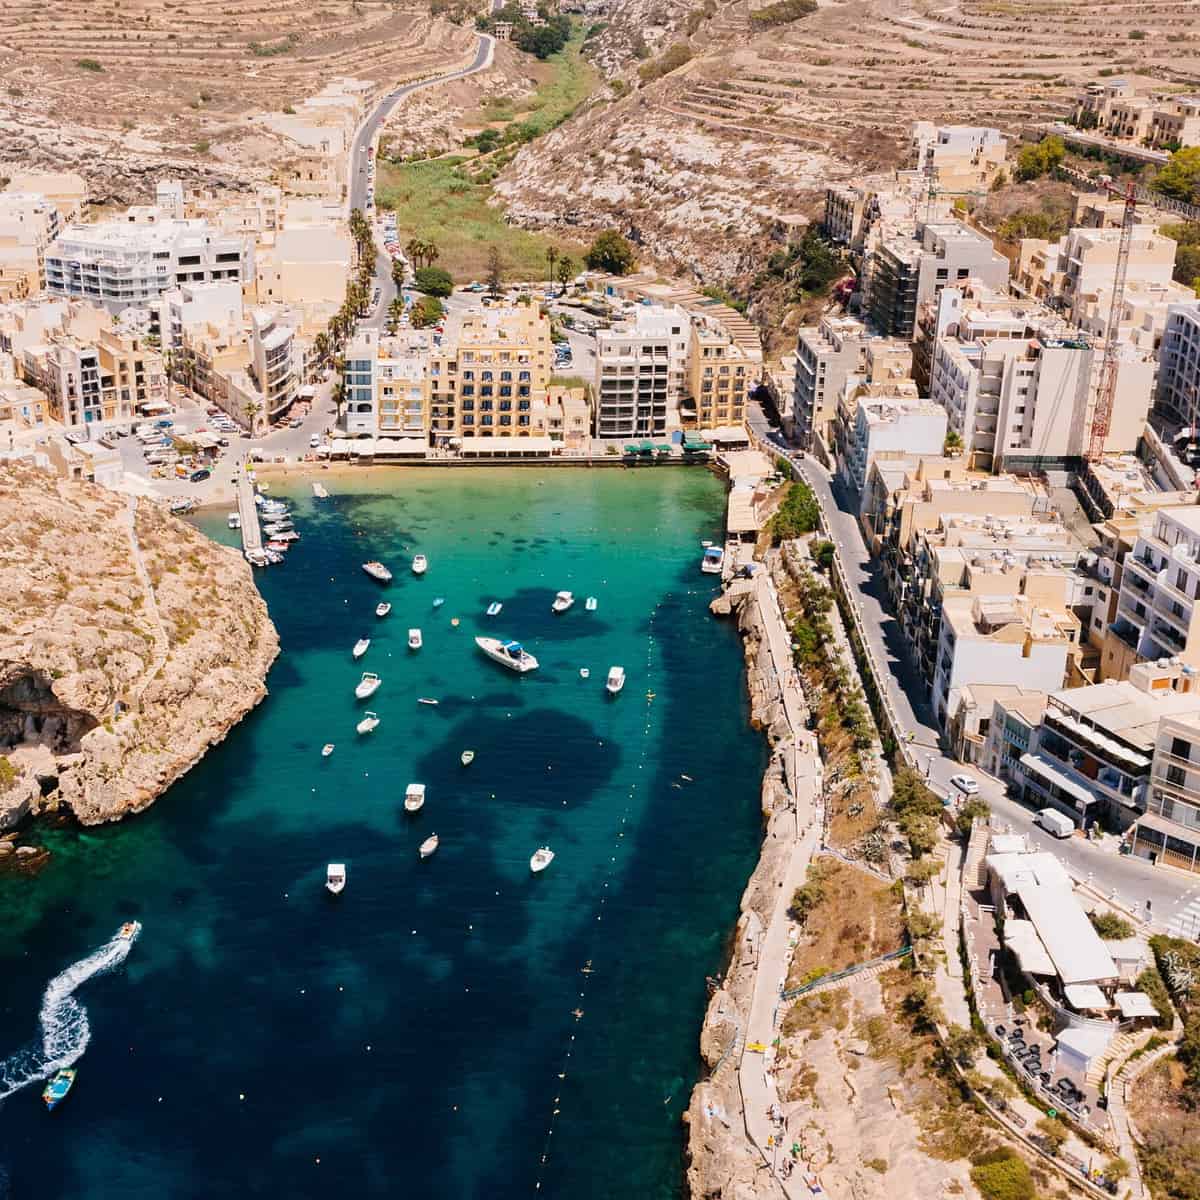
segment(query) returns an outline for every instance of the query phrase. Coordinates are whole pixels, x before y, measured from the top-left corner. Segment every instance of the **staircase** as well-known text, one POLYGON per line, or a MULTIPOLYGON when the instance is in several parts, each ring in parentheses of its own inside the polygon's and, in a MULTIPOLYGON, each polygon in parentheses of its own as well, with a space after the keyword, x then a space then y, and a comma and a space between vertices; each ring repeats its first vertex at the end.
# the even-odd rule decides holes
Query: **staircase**
POLYGON ((1103 1081, 1110 1063, 1123 1061, 1137 1046, 1142 1040, 1144 1031, 1119 1034, 1109 1045, 1103 1054, 1092 1062, 1086 1077, 1087 1084, 1098 1088, 1103 1081))
POLYGON ((962 876, 964 888, 971 890, 983 887, 987 884, 985 858, 989 837, 989 829, 984 823, 977 823, 972 830, 964 863, 962 876))

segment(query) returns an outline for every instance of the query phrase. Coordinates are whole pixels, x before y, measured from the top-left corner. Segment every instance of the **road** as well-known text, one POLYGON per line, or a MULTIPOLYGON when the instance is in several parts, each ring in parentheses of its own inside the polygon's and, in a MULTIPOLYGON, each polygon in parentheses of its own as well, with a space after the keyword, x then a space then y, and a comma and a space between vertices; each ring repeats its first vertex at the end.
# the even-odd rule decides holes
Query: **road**
MULTIPOLYGON (((350 207, 360 209, 373 220, 374 210, 367 214, 366 203, 373 182, 369 177, 367 148, 372 145, 377 134, 400 102, 414 92, 471 75, 490 66, 494 49, 494 38, 480 33, 475 59, 466 69, 402 86, 387 95, 361 125, 351 145, 348 171, 350 207)), ((388 309, 397 292, 392 276, 392 259, 378 246, 375 268, 375 285, 380 289, 381 297, 368 316, 359 322, 360 328, 381 329, 386 320, 388 309)))
MULTIPOLYGON (((974 778, 997 819, 1024 834, 1034 846, 1056 854, 1076 879, 1089 880, 1106 895, 1116 891, 1118 900, 1144 914, 1147 899, 1152 903, 1152 922, 1165 929, 1200 912, 1200 879, 1115 853, 1115 838, 1099 846, 1080 837, 1058 840, 1032 823, 1036 811, 1007 794, 1003 782, 958 762, 943 751, 928 701, 928 689, 912 662, 901 629, 887 605, 885 584, 879 564, 868 552, 856 514, 856 504, 812 456, 796 459, 777 428, 771 426, 756 404, 751 406, 750 424, 755 431, 786 455, 816 495, 858 605, 874 662, 884 665, 884 687, 903 732, 911 735, 910 746, 918 767, 924 771, 933 789, 944 795, 957 793, 949 777, 964 774, 974 778)), ((1170 931, 1181 932, 1178 924, 1170 931)))

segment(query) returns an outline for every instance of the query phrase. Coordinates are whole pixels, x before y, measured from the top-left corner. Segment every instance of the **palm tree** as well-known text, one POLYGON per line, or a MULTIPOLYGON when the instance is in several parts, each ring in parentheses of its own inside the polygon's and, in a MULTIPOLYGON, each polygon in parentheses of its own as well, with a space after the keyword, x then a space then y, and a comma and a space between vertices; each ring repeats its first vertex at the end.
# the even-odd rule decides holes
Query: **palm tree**
POLYGON ((555 265, 559 258, 559 252, 555 246, 549 245, 545 252, 549 267, 549 273, 548 278, 552 288, 555 277, 555 265))
POLYGON ((332 389, 331 397, 335 405, 336 413, 336 420, 340 422, 342 418, 344 405, 346 401, 344 381, 339 372, 332 389))
POLYGON ((315 356, 318 362, 323 363, 328 356, 330 348, 330 337, 324 330, 317 333, 314 339, 313 346, 315 356))
POLYGON ((404 253, 407 258, 415 269, 422 265, 421 260, 423 249, 423 243, 415 237, 408 240, 404 247, 404 253))
POLYGON ((575 265, 569 257, 564 256, 558 261, 557 276, 558 280, 561 286, 560 295, 564 294, 567 285, 575 275, 576 271, 575 265))
POLYGON ((256 401, 246 401, 243 406, 243 411, 247 418, 250 431, 253 435, 255 427, 255 419, 262 410, 263 406, 256 401))
POLYGON ((440 256, 437 246, 433 243, 428 241, 424 243, 424 248, 425 266, 431 266, 440 256))

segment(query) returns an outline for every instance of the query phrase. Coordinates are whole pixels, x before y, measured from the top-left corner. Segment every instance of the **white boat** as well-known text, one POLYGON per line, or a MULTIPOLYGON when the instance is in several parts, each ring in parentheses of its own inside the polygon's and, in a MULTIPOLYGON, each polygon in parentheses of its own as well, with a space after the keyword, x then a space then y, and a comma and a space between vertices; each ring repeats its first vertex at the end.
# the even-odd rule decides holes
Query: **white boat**
POLYGON ((369 672, 364 672, 355 690, 356 699, 364 700, 373 695, 381 685, 382 681, 379 675, 369 672))
POLYGON ((538 668, 538 660, 526 651, 520 644, 512 640, 504 641, 492 638, 478 637, 475 640, 476 644, 488 657, 517 672, 525 673, 538 668))
POLYGON ((375 615, 380 618, 385 617, 389 614, 392 608, 392 604, 389 602, 381 602, 376 606, 375 615))
POLYGON ((609 693, 614 695, 618 693, 623 689, 625 682, 625 673, 623 667, 619 666, 612 666, 609 671, 606 682, 606 688, 609 693))
POLYGON ((363 656, 369 647, 370 643, 370 639, 365 637, 359 639, 355 644, 352 652, 353 658, 357 660, 363 656))
POLYGON ((552 611, 556 613, 562 613, 568 610, 574 603, 574 597, 572 592, 566 590, 557 592, 552 605, 552 611))
POLYGON ((419 628, 410 628, 408 632, 408 645, 410 650, 417 650, 421 648, 423 644, 422 632, 419 628))
POLYGON ((704 549, 700 568, 703 573, 718 574, 722 572, 724 556, 724 549, 719 546, 709 546, 704 549))
POLYGON ((404 806, 406 812, 415 813, 422 808, 425 801, 425 785, 421 783, 410 783, 406 790, 404 806))
POLYGON ((322 499, 328 498, 329 494, 323 485, 318 482, 312 482, 312 492, 315 498, 322 499))
POLYGON ((329 757, 334 752, 335 746, 331 742, 323 746, 321 751, 322 757, 329 757))
POLYGON ((346 868, 344 864, 338 863, 329 863, 327 869, 325 887, 332 895, 338 895, 344 890, 346 883, 346 868))
POLYGON ((469 766, 475 757, 475 750, 468 749, 463 751, 460 756, 460 760, 463 766, 469 766))
POLYGON ((357 733, 362 734, 367 734, 372 732, 379 724, 380 720, 376 713, 367 711, 356 727, 357 733))
POLYGON ((420 704, 430 706, 436 706, 440 703, 436 698, 420 697, 417 702, 420 704))
POLYGON ((417 575, 423 575, 428 568, 428 562, 426 556, 422 554, 417 554, 412 561, 411 568, 413 573, 417 575))
POLYGON ((188 497, 172 500, 168 508, 174 514, 184 514, 189 513, 197 507, 197 503, 194 498, 188 497))
POLYGON ((269 564, 269 559, 265 551, 261 550, 249 549, 244 552, 244 556, 251 565, 256 566, 265 566, 269 564))
POLYGON ((441 607, 445 602, 445 597, 436 597, 433 601, 433 608, 436 609, 441 607))
POLYGON ((362 564, 362 569, 370 576, 378 581, 386 583, 391 581, 393 577, 391 572, 380 562, 373 560, 362 564))
POLYGON ((270 565, 278 565, 284 562, 284 554, 280 552, 273 550, 268 547, 264 552, 267 564, 270 565))
POLYGON ((419 855, 421 859, 425 859, 429 857, 438 849, 439 843, 438 835, 433 834, 422 842, 419 848, 419 855))
POLYGON ((228 514, 227 525, 229 529, 240 529, 241 523, 240 513, 236 512, 228 514))
POLYGON ((587 680, 590 676, 590 670, 586 667, 582 667, 579 672, 581 678, 587 680))
POLYGON ((553 851, 547 846, 542 846, 531 856, 530 863, 530 868, 532 873, 539 873, 545 870, 554 859, 555 855, 553 851))
POLYGON ((586 611, 596 611, 598 604, 597 598, 593 596, 588 596, 585 602, 585 607, 586 611))
POLYGON ((486 615, 491 616, 497 616, 501 611, 503 606, 501 602, 493 602, 486 608, 486 615))
POLYGON ((280 555, 284 555, 290 547, 291 543, 283 541, 271 540, 266 543, 266 550, 280 555))

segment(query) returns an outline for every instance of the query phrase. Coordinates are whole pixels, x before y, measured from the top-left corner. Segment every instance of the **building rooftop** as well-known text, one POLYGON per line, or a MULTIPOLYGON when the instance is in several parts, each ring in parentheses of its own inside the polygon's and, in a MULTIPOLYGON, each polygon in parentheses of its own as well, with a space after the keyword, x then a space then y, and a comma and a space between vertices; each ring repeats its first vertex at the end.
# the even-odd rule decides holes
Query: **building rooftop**
POLYGON ((1081 731, 1089 735, 1093 732, 1107 733, 1148 752, 1153 750, 1159 722, 1164 717, 1179 717, 1200 713, 1200 691, 1181 692, 1170 689, 1146 692, 1125 681, 1108 681, 1079 688, 1065 689, 1052 693, 1049 698, 1050 705, 1081 720, 1081 731))

